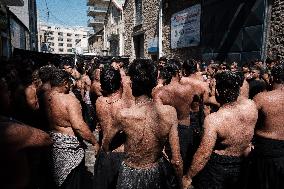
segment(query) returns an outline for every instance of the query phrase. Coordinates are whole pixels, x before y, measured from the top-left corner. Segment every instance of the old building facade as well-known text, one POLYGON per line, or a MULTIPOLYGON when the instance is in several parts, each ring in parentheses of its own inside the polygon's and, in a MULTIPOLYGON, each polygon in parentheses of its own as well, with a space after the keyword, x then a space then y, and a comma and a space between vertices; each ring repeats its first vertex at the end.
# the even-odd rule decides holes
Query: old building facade
MULTIPOLYGON (((13 27, 17 30, 18 27, 17 24, 20 20, 21 24, 20 22, 21 26, 23 24, 25 28, 28 28, 28 41, 26 45, 25 49, 33 51, 38 51, 38 42, 37 19, 37 15, 36 0, 23 0, 25 5, 21 6, 9 6, 9 10, 13 13, 14 18, 13 16, 12 27, 13 27)), ((19 48, 23 49, 23 46, 17 46, 17 48, 19 48)))
POLYGON ((268 32, 268 40, 267 51, 267 55, 273 59, 279 59, 284 62, 284 1, 280 0, 275 0, 270 3, 270 9, 269 13, 270 15, 270 19, 268 27, 269 27, 268 32))
POLYGON ((86 28, 80 27, 73 28, 60 26, 50 25, 45 24, 40 22, 39 27, 39 38, 40 48, 41 46, 40 52, 48 52, 58 54, 73 54, 77 51, 80 51, 80 55, 83 52, 88 52, 88 31, 86 28))
POLYGON ((123 15, 123 11, 122 7, 124 3, 124 0, 112 0, 108 8, 108 13, 107 11, 106 19, 104 25, 105 30, 104 35, 104 48, 106 51, 107 55, 112 56, 123 56, 124 54, 124 28, 123 15))
POLYGON ((149 58, 156 59, 161 56, 165 56, 169 58, 177 58, 181 59, 196 58, 208 61, 212 59, 233 62, 231 61, 245 62, 258 59, 265 59, 272 56, 283 57, 283 11, 284 3, 280 0, 254 0, 250 1, 238 0, 232 1, 210 0, 195 0, 191 1, 181 0, 174 1, 166 0, 126 0, 124 7, 125 37, 125 54, 133 58, 149 58))

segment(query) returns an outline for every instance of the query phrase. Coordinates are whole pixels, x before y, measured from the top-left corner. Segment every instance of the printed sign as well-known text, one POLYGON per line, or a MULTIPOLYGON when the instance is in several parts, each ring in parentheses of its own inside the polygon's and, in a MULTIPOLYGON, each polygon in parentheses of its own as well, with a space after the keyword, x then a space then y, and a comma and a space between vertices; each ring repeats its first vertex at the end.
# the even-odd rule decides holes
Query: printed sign
POLYGON ((171 47, 172 49, 181 48, 185 47, 198 46, 200 42, 200 25, 201 9, 201 5, 199 4, 194 6, 193 6, 174 14, 173 15, 171 19, 171 47))
POLYGON ((157 53, 158 51, 158 38, 157 37, 150 39, 148 42, 148 53, 157 53))

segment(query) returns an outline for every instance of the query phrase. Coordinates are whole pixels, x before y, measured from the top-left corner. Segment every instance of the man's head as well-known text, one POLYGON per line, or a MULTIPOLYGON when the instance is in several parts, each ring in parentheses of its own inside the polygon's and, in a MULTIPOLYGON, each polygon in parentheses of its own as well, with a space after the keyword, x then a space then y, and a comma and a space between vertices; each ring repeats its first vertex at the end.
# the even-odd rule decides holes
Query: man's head
POLYGON ((58 69, 53 72, 52 77, 50 81, 51 87, 59 87, 63 89, 64 93, 69 93, 71 86, 72 80, 71 82, 70 74, 63 70, 58 69))
POLYGON ((169 84, 171 82, 172 78, 178 76, 179 71, 175 65, 171 64, 167 64, 166 66, 161 68, 159 77, 164 81, 163 84, 169 84))
POLYGON ((146 95, 150 97, 151 97, 152 90, 157 84, 157 80, 158 70, 156 65, 150 60, 147 60, 139 59, 133 61, 129 68, 129 75, 131 79, 132 83, 132 92, 133 96, 137 97, 142 95, 146 95))
POLYGON ((166 57, 163 57, 159 58, 158 64, 159 68, 161 68, 165 66, 166 63, 167 65, 167 58, 166 57))
POLYGON ((109 95, 115 92, 120 89, 121 83, 121 75, 119 71, 112 67, 108 67, 103 69, 100 75, 100 79, 101 87, 104 93, 104 95, 109 95))
POLYGON ((260 78, 260 72, 261 72, 258 67, 252 67, 251 70, 251 75, 252 79, 256 79, 260 78))
POLYGON ((60 69, 63 69, 67 72, 72 75, 73 73, 74 63, 73 63, 68 59, 65 59, 61 60, 61 62, 59 66, 60 69))
POLYGON ((119 70, 121 65, 120 61, 121 62, 122 61, 118 58, 113 58, 111 61, 111 65, 115 70, 119 70))
POLYGON ((215 79, 216 77, 216 100, 222 105, 226 103, 230 103, 236 101, 239 95, 241 83, 240 81, 241 81, 240 77, 237 74, 230 71, 223 71, 223 72, 216 74, 215 79))
POLYGON ((243 64, 242 69, 242 70, 244 73, 248 73, 250 70, 249 65, 250 64, 247 63, 243 64))
POLYGON ((271 72, 272 78, 274 83, 279 84, 284 84, 284 63, 280 63, 282 64, 278 64, 273 67, 271 72))
POLYGON ((186 76, 190 76, 192 74, 196 73, 198 71, 197 67, 197 63, 195 61, 191 60, 186 60, 183 64, 182 66, 183 70, 183 74, 186 76))
POLYGON ((170 62, 170 60, 168 64, 166 64, 162 69, 161 67, 160 74, 160 79, 163 79, 164 80, 164 84, 169 84, 171 81, 173 77, 179 77, 179 73, 180 69, 179 70, 179 65, 174 62, 170 62))
POLYGON ((49 66, 44 66, 39 69, 39 78, 41 79, 42 83, 46 83, 50 81, 52 77, 52 73, 56 70, 56 67, 55 66, 51 66, 47 65, 49 66))

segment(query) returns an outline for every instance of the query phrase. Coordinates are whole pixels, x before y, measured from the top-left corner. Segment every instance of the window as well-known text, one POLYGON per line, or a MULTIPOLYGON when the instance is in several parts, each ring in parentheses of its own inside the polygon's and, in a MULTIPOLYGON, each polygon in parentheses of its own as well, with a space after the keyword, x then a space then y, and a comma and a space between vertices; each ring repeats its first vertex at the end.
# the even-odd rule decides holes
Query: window
POLYGON ((67 44, 67 47, 72 47, 72 44, 67 44))
POLYGON ((67 52, 73 52, 73 49, 67 49, 67 52))
POLYGON ((135 0, 135 24, 136 26, 142 24, 142 0, 135 0))
POLYGON ((75 34, 75 37, 79 37, 79 34, 75 34))
POLYGON ((81 40, 82 39, 77 39, 75 40, 76 44, 80 42, 81 40))
POLYGON ((54 45, 53 41, 51 44, 50 42, 50 46, 54 46, 54 45))
POLYGON ((48 37, 47 40, 52 41, 54 40, 54 37, 48 37))
POLYGON ((68 38, 70 39, 67 39, 67 42, 72 42, 72 39, 68 38))
POLYGON ((63 41, 63 38, 58 38, 58 41, 63 41))
POLYGON ((62 47, 63 45, 63 43, 59 43, 58 46, 62 47))
POLYGON ((70 37, 73 35, 71 33, 67 33, 67 36, 70 37))
POLYGON ((59 37, 60 36, 63 36, 63 32, 58 32, 59 37))
POLYGON ((63 52, 65 50, 63 48, 59 48, 59 52, 63 52))

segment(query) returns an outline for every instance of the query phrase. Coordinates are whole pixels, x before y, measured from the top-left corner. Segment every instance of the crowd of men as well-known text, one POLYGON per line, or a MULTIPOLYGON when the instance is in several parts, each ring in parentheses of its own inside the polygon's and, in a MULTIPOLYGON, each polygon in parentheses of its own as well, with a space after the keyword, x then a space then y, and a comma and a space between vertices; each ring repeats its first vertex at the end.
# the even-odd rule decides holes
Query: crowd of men
POLYGON ((237 63, 219 63, 212 61, 208 64, 193 60, 181 61, 163 58, 156 62, 145 59, 136 59, 129 64, 118 58, 111 59, 107 64, 97 57, 91 60, 74 63, 63 59, 57 67, 51 63, 42 67, 30 61, 12 61, 0 63, 0 141, 2 152, 0 157, 1 171, 0 175, 1 181, 0 186, 5 189, 50 188, 138 189, 186 189, 190 188, 205 189, 231 189, 235 188, 280 189, 284 187, 284 63, 268 60, 264 63, 260 61, 256 61, 242 65, 237 63), (90 186, 85 165, 85 155, 86 143, 92 144, 96 157, 93 175, 90 186))

